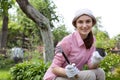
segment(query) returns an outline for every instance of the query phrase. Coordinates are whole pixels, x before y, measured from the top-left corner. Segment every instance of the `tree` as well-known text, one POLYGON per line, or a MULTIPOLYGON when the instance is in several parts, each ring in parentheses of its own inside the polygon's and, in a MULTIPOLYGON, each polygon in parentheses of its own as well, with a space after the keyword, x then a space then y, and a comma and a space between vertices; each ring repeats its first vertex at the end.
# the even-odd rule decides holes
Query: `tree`
MULTIPOLYGON (((16 27, 14 28, 19 27, 20 29, 17 34, 19 33, 19 35, 12 34, 16 36, 13 38, 17 38, 15 43, 13 40, 15 39, 9 39, 12 40, 13 45, 14 44, 18 41, 21 43, 18 45, 18 42, 16 46, 18 46, 32 50, 33 50, 35 46, 42 45, 43 45, 43 43, 40 31, 37 26, 32 20, 27 17, 26 16, 21 10, 19 7, 19 6, 14 7, 16 8, 16 17, 14 21, 16 23, 18 23, 18 26, 14 26, 16 27), (21 29, 22 27, 22 31, 21 29)), ((48 18, 50 23, 50 27, 53 28, 54 26, 52 22, 54 21, 58 21, 58 15, 54 14, 56 13, 55 10, 56 7, 53 2, 52 2, 48 0, 43 1, 45 0, 29 0, 31 5, 35 6, 33 7, 35 8, 47 18, 48 18)), ((14 32, 16 32, 12 30, 13 26, 12 26, 10 31, 14 32)))
POLYGON ((32 5, 42 14, 47 18, 49 19, 50 23, 50 27, 53 28, 54 28, 53 21, 60 21, 58 19, 58 15, 56 15, 56 10, 55 12, 56 6, 53 2, 54 1, 48 0, 29 0, 32 5))
POLYGON ((0 48, 5 48, 6 46, 7 39, 8 25, 8 10, 11 6, 8 1, 9 0, 0 0, 0 15, 1 15, 3 19, 2 29, 1 32, 2 30, 1 34, 0 43, 0 48))
POLYGON ((45 49, 45 51, 44 58, 45 62, 51 61, 53 58, 54 49, 53 45, 52 34, 50 27, 49 20, 38 11, 27 1, 29 0, 16 0, 18 4, 24 13, 32 20, 37 24, 40 30, 42 37, 45 49))

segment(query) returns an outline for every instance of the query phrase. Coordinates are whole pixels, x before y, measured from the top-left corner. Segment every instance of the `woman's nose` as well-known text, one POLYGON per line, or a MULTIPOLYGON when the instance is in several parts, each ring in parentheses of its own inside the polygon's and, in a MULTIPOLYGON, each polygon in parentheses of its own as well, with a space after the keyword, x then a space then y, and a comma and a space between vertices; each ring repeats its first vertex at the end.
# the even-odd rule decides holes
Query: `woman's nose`
POLYGON ((87 27, 87 24, 85 23, 83 23, 83 27, 87 27))

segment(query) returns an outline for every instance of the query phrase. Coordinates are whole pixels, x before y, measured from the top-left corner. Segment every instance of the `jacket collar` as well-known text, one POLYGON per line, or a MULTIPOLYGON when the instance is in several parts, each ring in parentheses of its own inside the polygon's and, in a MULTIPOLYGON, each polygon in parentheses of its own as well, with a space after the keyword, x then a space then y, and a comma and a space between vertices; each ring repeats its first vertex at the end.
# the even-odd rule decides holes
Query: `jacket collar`
POLYGON ((78 31, 76 29, 75 35, 77 43, 77 44, 79 47, 85 44, 84 43, 84 42, 80 35, 78 31))

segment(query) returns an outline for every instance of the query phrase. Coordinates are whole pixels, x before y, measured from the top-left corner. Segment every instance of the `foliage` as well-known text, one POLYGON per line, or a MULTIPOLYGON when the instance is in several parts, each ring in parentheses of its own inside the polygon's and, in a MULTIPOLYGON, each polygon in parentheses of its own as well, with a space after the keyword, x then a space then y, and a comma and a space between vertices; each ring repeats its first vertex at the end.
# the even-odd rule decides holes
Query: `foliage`
POLYGON ((35 23, 33 21, 26 17, 26 15, 16 6, 15 5, 15 9, 17 9, 16 15, 10 17, 11 21, 10 19, 8 30, 9 31, 8 35, 8 38, 6 38, 10 41, 7 42, 7 47, 10 48, 14 47, 14 46, 26 48, 31 48, 31 46, 35 45, 41 42, 41 38, 40 33, 38 27, 36 27, 35 23))
POLYGON ((103 26, 101 24, 101 17, 97 17, 96 20, 97 18, 97 23, 93 28, 93 34, 95 35, 96 39, 96 44, 95 42, 96 46, 97 47, 98 47, 102 48, 107 49, 107 50, 112 48, 115 47, 116 41, 113 37, 113 39, 110 39, 108 33, 106 31, 102 31, 101 29, 103 26))
POLYGON ((12 6, 13 3, 14 5, 15 1, 16 0, 0 0, 0 15, 8 15, 8 8, 9 10, 12 6))
MULTIPOLYGON (((45 72, 48 68, 50 64, 44 64, 43 61, 39 61, 34 60, 30 61, 25 61, 24 63, 20 63, 10 69, 10 73, 12 77, 12 80, 34 80, 35 77, 35 80, 42 80, 42 78, 45 72)), ((120 78, 120 77, 114 74, 113 73, 113 68, 116 68, 120 62, 120 55, 109 53, 108 54, 102 62, 101 61, 100 67, 103 68, 106 74, 106 80, 119 80, 120 78)), ((118 69, 114 70, 118 73, 119 73, 119 70, 118 69)))
POLYGON ((120 69, 119 65, 116 69, 115 67, 114 73, 113 73, 115 77, 120 77, 120 69))
POLYGON ((110 39, 107 33, 102 31, 99 31, 96 35, 96 47, 104 48, 105 49, 109 49, 114 47, 116 43, 116 40, 112 39, 110 39))
POLYGON ((54 45, 55 45, 64 37, 70 33, 68 32, 67 31, 65 27, 65 25, 62 25, 58 27, 53 29, 52 34, 53 32, 54 40, 54 45))
POLYGON ((19 21, 15 22, 17 21, 12 21, 10 22, 8 30, 9 30, 8 36, 8 40, 9 40, 7 44, 9 48, 11 48, 15 46, 26 48, 30 47, 37 44, 41 42, 40 30, 39 32, 39 30, 33 22, 34 21, 29 20, 31 19, 25 18, 26 16, 22 13, 20 11, 18 17, 19 21))
MULTIPOLYGON (((113 72, 114 68, 116 68, 120 62, 120 55, 117 54, 108 53, 108 55, 105 57, 105 59, 101 62, 100 67, 103 68, 106 73, 106 78, 107 78, 107 80, 116 80, 112 78, 116 78, 113 74, 112 72, 113 72)), ((117 79, 116 79, 117 80, 117 79)))
MULTIPOLYGON (((15 8, 13 9, 16 9, 16 15, 10 17, 11 20, 9 26, 8 31, 9 29, 8 38, 7 47, 10 48, 14 47, 15 46, 26 48, 30 49, 34 49, 32 48, 37 45, 42 45, 43 41, 42 43, 42 39, 40 31, 36 24, 31 20, 28 18, 26 16, 20 9, 18 6, 14 6, 15 8)), ((50 20, 50 23, 53 28, 53 23, 51 22, 55 21, 58 21, 58 14, 57 16, 55 11, 56 7, 55 4, 51 1, 47 0, 30 0, 30 2, 36 9, 50 20)))
POLYGON ((7 40, 8 38, 7 47, 10 48, 11 48, 15 46, 21 47, 22 41, 21 43, 22 39, 22 35, 23 27, 20 26, 22 25, 20 25, 14 21, 10 21, 8 27, 8 33, 9 31, 8 35, 7 40), (20 36, 21 36, 21 37, 20 38, 20 36), (20 40, 20 41, 19 42, 19 40, 20 40))
MULTIPOLYGON (((42 39, 41 38, 40 30, 39 30, 37 26, 36 28, 37 24, 36 26, 35 23, 33 21, 26 17, 26 16, 18 7, 17 12, 17 21, 16 22, 18 23, 19 27, 21 30, 21 32, 19 29, 19 33, 20 35, 15 36, 19 38, 16 39, 21 43, 20 47, 21 46, 24 48, 31 48, 32 46, 40 43, 42 39)), ((15 27, 17 27, 16 25, 15 27)))
MULTIPOLYGON (((11 76, 9 72, 10 68, 14 66, 15 66, 16 62, 15 64, 15 60, 14 62, 12 58, 11 60, 10 54, 11 55, 10 51, 11 52, 10 50, 7 50, 7 58, 4 58, 4 56, 0 54, 0 80, 12 80, 10 78, 11 76)), ((25 51, 24 60, 25 61, 30 61, 28 60, 36 62, 37 61, 42 60, 42 54, 37 51, 33 51, 35 52, 31 51, 27 52, 29 51, 25 51), (31 57, 32 55, 32 59, 31 57)))
POLYGON ((2 69, 6 69, 12 67, 14 65, 14 61, 9 58, 4 58, 4 57, 0 55, 0 68, 2 69))
MULTIPOLYGON (((96 47, 104 48, 107 52, 108 50, 108 55, 107 56, 102 62, 100 65, 105 71, 106 75, 106 80, 119 80, 120 78, 120 77, 116 76, 113 75, 112 72, 115 67, 120 63, 120 56, 116 54, 111 54, 113 53, 109 52, 111 48, 115 47, 115 46, 117 42, 118 41, 114 38, 112 38, 110 39, 107 32, 105 31, 100 30, 100 26, 101 27, 103 26, 99 24, 100 22, 100 21, 98 21, 99 23, 96 25, 95 26, 93 30, 95 32, 93 32, 96 38, 96 47)), ((97 19, 99 20, 100 18, 97 19)))
POLYGON ((119 34, 113 38, 116 40, 116 46, 119 50, 120 48, 120 34, 119 34))
POLYGON ((25 51, 24 56, 24 61, 31 61, 35 62, 41 60, 43 60, 43 53, 42 53, 37 50, 32 51, 34 50, 32 50, 28 50, 30 51, 25 51))
POLYGON ((44 64, 44 62, 43 61, 35 62, 29 62, 27 61, 23 63, 20 63, 10 69, 11 77, 12 75, 11 79, 14 80, 42 80, 43 77, 45 72, 46 72, 47 68, 48 68, 49 64, 44 64))
POLYGON ((51 28, 55 27, 54 26, 52 22, 55 21, 60 21, 58 19, 58 15, 56 15, 56 10, 55 12, 56 6, 53 1, 49 0, 30 0, 31 4, 38 10, 39 10, 39 12, 45 16, 45 17, 49 19, 51 28))

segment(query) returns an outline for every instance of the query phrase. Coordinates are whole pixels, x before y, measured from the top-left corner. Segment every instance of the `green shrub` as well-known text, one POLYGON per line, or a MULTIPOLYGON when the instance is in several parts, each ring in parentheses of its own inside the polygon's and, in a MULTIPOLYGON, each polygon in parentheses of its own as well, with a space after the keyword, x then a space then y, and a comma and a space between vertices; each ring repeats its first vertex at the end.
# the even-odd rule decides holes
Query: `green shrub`
POLYGON ((120 63, 120 55, 116 54, 109 53, 101 63, 100 66, 106 71, 104 72, 109 72, 110 70, 111 69, 116 66, 120 63))
POLYGON ((12 75, 11 79, 14 80, 42 80, 43 77, 45 72, 46 72, 47 68, 48 68, 49 64, 44 64, 44 62, 43 61, 35 62, 29 62, 27 61, 23 63, 20 63, 10 69, 11 77, 12 75))
POLYGON ((108 53, 108 54, 102 62, 101 61, 100 67, 103 68, 106 74, 106 80, 120 80, 120 77, 118 77, 114 76, 112 72, 113 72, 113 69, 117 67, 120 62, 120 55, 116 54, 108 53))
POLYGON ((12 67, 14 65, 14 61, 13 60, 9 58, 5 58, 2 56, 0 56, 0 69, 4 69, 12 67))
POLYGON ((113 73, 115 77, 120 77, 120 67, 119 67, 115 68, 115 69, 113 73))

